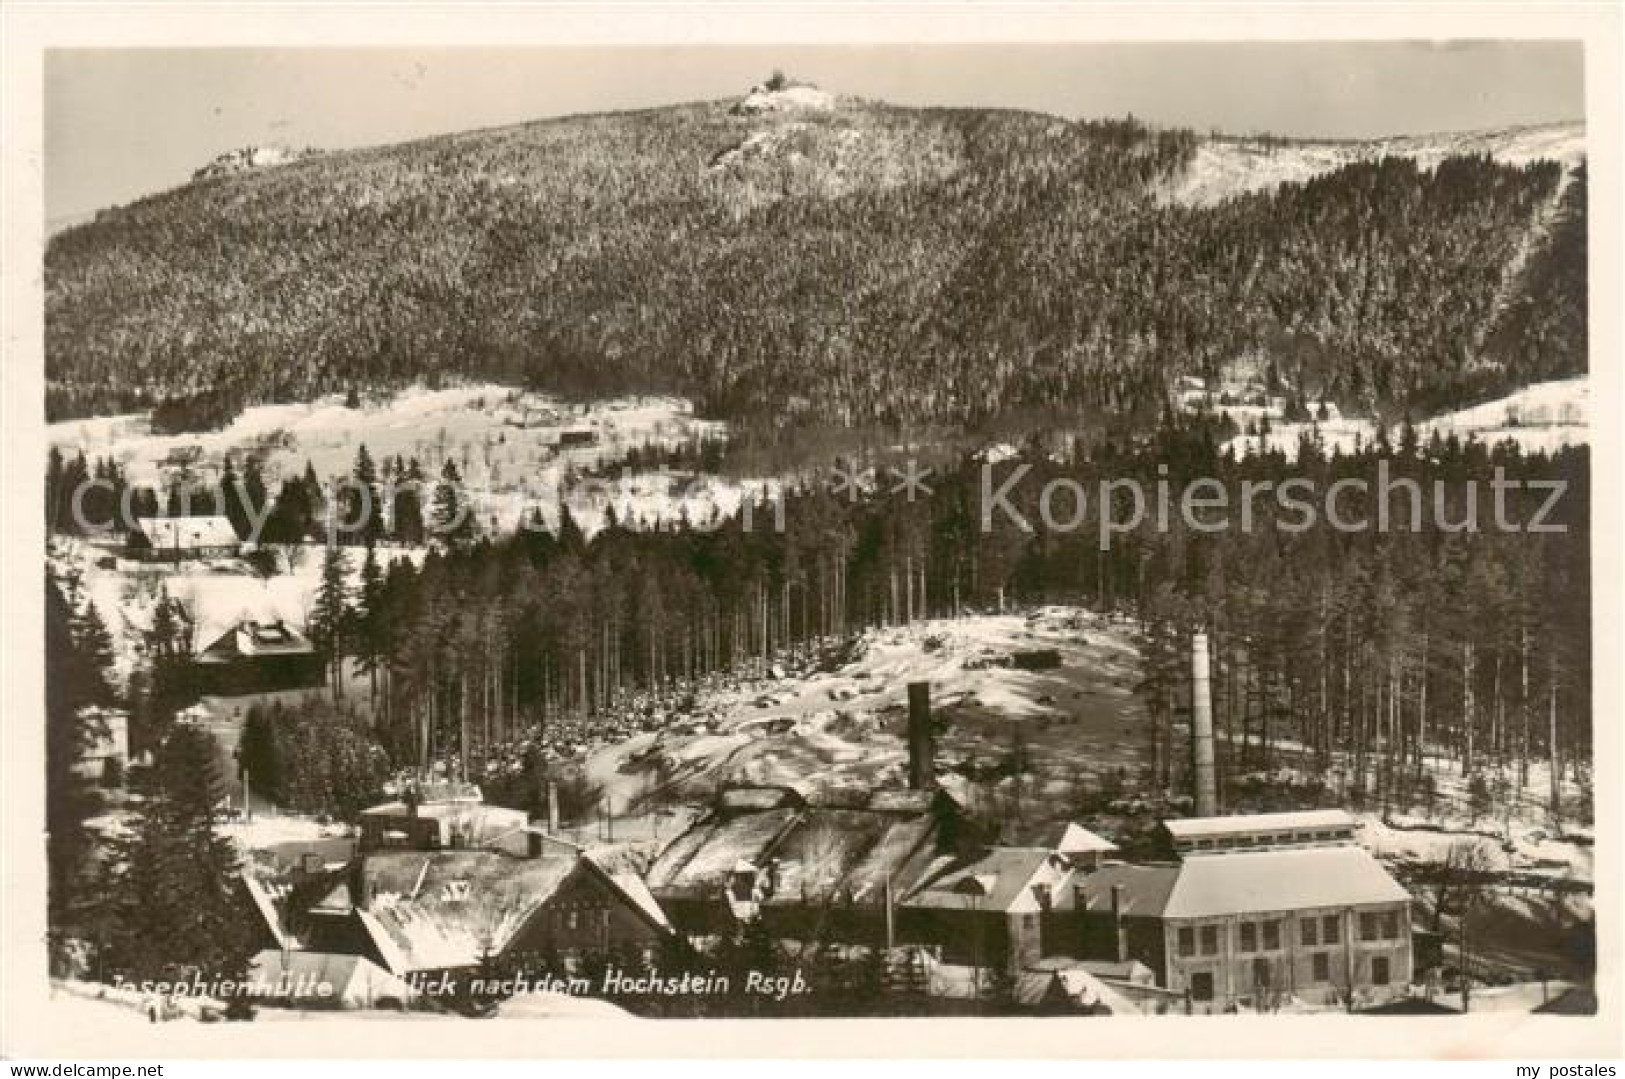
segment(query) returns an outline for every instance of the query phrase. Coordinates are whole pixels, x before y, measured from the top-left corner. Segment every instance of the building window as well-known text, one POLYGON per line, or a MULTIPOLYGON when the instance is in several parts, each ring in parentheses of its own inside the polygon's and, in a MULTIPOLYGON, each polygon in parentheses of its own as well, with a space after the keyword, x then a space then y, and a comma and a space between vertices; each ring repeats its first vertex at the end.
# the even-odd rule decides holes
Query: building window
POLYGON ((1274 920, 1263 923, 1263 938, 1265 950, 1278 950, 1281 946, 1280 922, 1274 920))
POLYGON ((1383 927, 1385 939, 1396 940, 1400 938, 1400 929, 1399 916, 1397 912, 1389 912, 1383 916, 1383 927))
POLYGON ((576 930, 578 927, 578 914, 576 910, 572 909, 567 912, 566 919, 566 928, 570 930, 576 930))
POLYGON ((1181 927, 1178 931, 1178 952, 1181 957, 1190 957, 1195 955, 1195 936, 1194 929, 1190 927, 1181 927))
POLYGON ((1213 975, 1209 973, 1196 973, 1191 975, 1189 986, 1192 1000, 1200 1002, 1207 1002, 1213 999, 1214 988, 1213 975))
POLYGON ((1242 952, 1252 952, 1257 950, 1257 926, 1250 922, 1240 923, 1240 940, 1239 947, 1242 952))
POLYGON ((1329 954, 1324 952, 1317 952, 1312 955, 1312 980, 1316 982, 1330 982, 1329 954))
POLYGON ((1319 942, 1319 924, 1315 918, 1307 918, 1300 921, 1301 943, 1305 946, 1316 946, 1319 942))
POLYGON ((1341 921, 1339 915, 1327 915, 1322 918, 1322 942, 1329 945, 1340 943, 1341 937, 1341 921))
POLYGON ((1378 914, 1367 912, 1360 914, 1359 922, 1360 928, 1360 937, 1362 941, 1372 941, 1380 939, 1380 927, 1378 914))
POLYGON ((1373 985, 1384 986, 1390 983, 1390 966, 1388 956, 1377 956, 1372 958, 1371 977, 1373 985))
POLYGON ((1216 955, 1218 951, 1218 927, 1213 925, 1201 926, 1200 937, 1202 954, 1206 956, 1216 955))

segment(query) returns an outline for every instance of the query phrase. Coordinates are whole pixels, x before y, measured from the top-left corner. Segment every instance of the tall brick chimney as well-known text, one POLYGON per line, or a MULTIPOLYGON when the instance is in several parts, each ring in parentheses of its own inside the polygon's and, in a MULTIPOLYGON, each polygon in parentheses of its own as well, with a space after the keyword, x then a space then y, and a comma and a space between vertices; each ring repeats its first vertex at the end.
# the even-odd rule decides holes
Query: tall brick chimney
POLYGON ((1218 813, 1211 692, 1210 663, 1207 635, 1203 631, 1193 634, 1192 655, 1192 714, 1194 790, 1194 812, 1197 817, 1214 816, 1218 813))
POLYGON ((908 684, 908 722, 907 731, 909 788, 916 790, 935 789, 934 759, 935 751, 930 700, 930 688, 928 682, 913 682, 908 684))

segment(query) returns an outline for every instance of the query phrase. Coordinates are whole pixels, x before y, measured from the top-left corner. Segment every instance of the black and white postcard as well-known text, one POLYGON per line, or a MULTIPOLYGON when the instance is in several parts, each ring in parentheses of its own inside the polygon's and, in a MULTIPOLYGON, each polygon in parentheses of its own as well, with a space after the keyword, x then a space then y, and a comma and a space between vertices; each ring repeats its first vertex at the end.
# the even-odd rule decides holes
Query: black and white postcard
POLYGON ((81 10, 22 5, 7 15, 5 482, 6 1055, 26 1057, 470 1054, 1449 1055, 1565 1057, 1617 1053, 1620 1020, 1617 555, 1619 208, 1618 10, 1606 8, 1152 9, 843 9, 538 9, 418 8, 81 10), (827 1021, 879 1020, 896 1042, 844 1041, 827 1021))

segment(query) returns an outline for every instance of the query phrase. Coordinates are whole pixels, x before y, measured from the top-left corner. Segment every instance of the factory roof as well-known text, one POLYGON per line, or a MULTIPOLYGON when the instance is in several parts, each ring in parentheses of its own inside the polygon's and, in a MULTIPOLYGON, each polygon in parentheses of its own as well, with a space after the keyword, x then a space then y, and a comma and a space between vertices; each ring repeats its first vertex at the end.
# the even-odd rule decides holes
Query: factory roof
POLYGON ((1350 845, 1227 852, 1186 859, 1181 865, 1163 914, 1170 919, 1212 917, 1239 914, 1283 912, 1347 906, 1409 902, 1409 895, 1367 851, 1350 845))

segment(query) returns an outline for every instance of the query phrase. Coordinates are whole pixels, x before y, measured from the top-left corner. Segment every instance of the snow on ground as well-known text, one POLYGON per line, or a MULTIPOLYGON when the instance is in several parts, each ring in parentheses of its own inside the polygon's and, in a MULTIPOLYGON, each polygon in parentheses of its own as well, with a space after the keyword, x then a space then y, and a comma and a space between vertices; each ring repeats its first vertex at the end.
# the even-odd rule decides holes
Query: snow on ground
POLYGON ((735 108, 741 114, 771 112, 830 111, 836 107, 836 100, 833 95, 809 85, 795 85, 776 90, 770 90, 763 86, 755 87, 735 108))
POLYGON ((1454 847, 1466 843, 1482 850, 1486 869, 1494 871, 1516 871, 1559 880, 1590 881, 1593 877, 1593 848, 1561 839, 1534 825, 1515 826, 1513 839, 1494 838, 1448 822, 1408 824, 1400 828, 1372 814, 1362 814, 1360 841, 1383 859, 1394 863, 1414 865, 1444 862, 1454 847))
POLYGON ((1588 443, 1592 412, 1588 377, 1581 377, 1529 385, 1506 397, 1433 418, 1420 426, 1424 439, 1436 431, 1445 436, 1453 433, 1464 440, 1470 433, 1481 442, 1493 444, 1508 439, 1516 441, 1527 451, 1543 450, 1550 451, 1569 445, 1582 445, 1588 443))
MULTIPOLYGON (((1551 452, 1565 446, 1587 445, 1590 441, 1591 408, 1589 376, 1532 384, 1502 398, 1441 415, 1414 424, 1424 446, 1436 431, 1443 437, 1472 438, 1491 445, 1511 439, 1527 452, 1551 452)), ((1261 452, 1265 447, 1294 457, 1302 434, 1308 433, 1330 453, 1334 448, 1345 455, 1376 439, 1376 425, 1368 419, 1346 416, 1320 422, 1295 423, 1273 420, 1267 439, 1245 434, 1234 437, 1225 445, 1238 456, 1261 452)), ((1389 439, 1398 441, 1398 426, 1390 429, 1389 439)))
POLYGON ((1359 161, 1395 156, 1414 159, 1420 167, 1432 168, 1449 155, 1487 153, 1506 165, 1522 165, 1540 159, 1556 160, 1572 168, 1585 157, 1585 131, 1582 123, 1563 123, 1467 132, 1343 142, 1300 141, 1270 144, 1258 139, 1225 136, 1201 143, 1193 163, 1167 193, 1172 201, 1188 205, 1210 206, 1239 195, 1271 188, 1283 183, 1302 182, 1359 161))
MULTIPOLYGON (((86 597, 95 604, 113 640, 116 674, 126 679, 139 654, 157 602, 164 591, 183 604, 195 622, 195 647, 200 651, 242 618, 264 621, 281 619, 303 630, 319 584, 323 555, 320 546, 294 547, 291 567, 286 561, 289 550, 279 548, 283 572, 264 578, 237 558, 164 564, 138 562, 115 557, 96 545, 67 537, 52 537, 47 555, 59 574, 77 572, 86 597)), ((378 555, 384 563, 400 556, 420 565, 426 553, 424 548, 382 547, 378 555)), ((359 550, 347 551, 352 588, 358 584, 364 554, 359 550)))
MULTIPOLYGON (((1544 984, 1537 982, 1522 982, 1501 986, 1474 986, 1471 991, 1468 1010, 1473 1014, 1488 1013, 1531 1013, 1544 1004, 1555 999, 1572 986, 1568 981, 1552 980, 1544 984)), ((1459 1011, 1463 1009, 1462 995, 1459 991, 1439 992, 1434 998, 1438 1003, 1459 1011)))
MULTIPOLYGON (((938 740, 938 771, 983 764, 1008 752, 1018 729, 1035 768, 1058 779, 1134 763, 1145 751, 1144 708, 1132 689, 1141 675, 1131 628, 1082 609, 1051 607, 1026 615, 976 615, 869 631, 834 669, 769 670, 764 677, 728 679, 698 694, 687 716, 676 716, 664 729, 591 751, 583 764, 588 779, 603 786, 617 813, 655 795, 693 796, 725 781, 792 785, 806 792, 902 785, 905 767, 906 684, 928 680, 935 712, 946 725, 938 740), (1004 665, 1014 653, 1055 650, 1059 663, 1051 669, 1029 670, 1004 665)), ((942 782, 952 789, 961 777, 947 774, 942 782)))
POLYGON ((338 394, 309 403, 251 406, 221 431, 172 435, 155 434, 145 413, 65 421, 49 426, 50 442, 65 452, 113 458, 131 482, 162 487, 178 473, 212 482, 226 455, 259 455, 269 486, 311 464, 322 481, 348 474, 363 443, 376 462, 417 459, 428 482, 436 481, 446 460, 454 461, 475 504, 477 525, 513 529, 531 506, 554 518, 561 495, 588 533, 602 526, 606 509, 613 507, 621 522, 651 524, 685 513, 698 522, 736 509, 746 492, 774 491, 772 483, 735 483, 712 476, 650 470, 603 482, 589 481, 584 475, 609 470, 635 448, 673 448, 726 435, 724 424, 696 418, 688 401, 671 397, 636 397, 575 404, 491 383, 437 390, 415 387, 349 409, 338 394))

